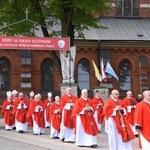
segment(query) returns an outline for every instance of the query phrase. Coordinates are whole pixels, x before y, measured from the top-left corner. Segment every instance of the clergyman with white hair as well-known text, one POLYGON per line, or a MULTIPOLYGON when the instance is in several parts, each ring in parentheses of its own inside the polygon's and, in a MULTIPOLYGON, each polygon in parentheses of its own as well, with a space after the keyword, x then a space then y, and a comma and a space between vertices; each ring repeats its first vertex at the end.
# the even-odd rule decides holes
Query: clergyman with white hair
POLYGON ((36 94, 34 97, 34 100, 31 101, 27 115, 27 119, 30 126, 33 126, 33 131, 34 135, 39 135, 43 133, 44 133, 45 123, 44 116, 44 112, 43 103, 41 99, 41 95, 40 94, 36 94))
POLYGON ((109 146, 109 150, 132 150, 131 139, 132 141, 135 137, 130 125, 126 119, 126 110, 122 100, 120 99, 119 98, 119 91, 114 89, 111 93, 111 97, 107 100, 104 106, 104 114, 107 120, 107 126, 109 146))
POLYGON ((50 108, 51 122, 50 137, 50 138, 55 139, 59 139, 60 137, 59 138, 60 130, 60 126, 62 115, 60 107, 60 98, 59 96, 55 96, 55 102, 51 104, 50 108))
POLYGON ((18 98, 16 101, 15 99, 13 112, 15 115, 15 121, 16 127, 16 131, 20 133, 25 133, 23 132, 27 131, 28 123, 26 119, 26 116, 28 111, 29 105, 29 101, 27 100, 22 92, 20 92, 18 96, 18 98))
POLYGON ((77 121, 75 121, 76 123, 75 128, 76 126, 76 143, 74 143, 78 146, 85 146, 94 148, 97 147, 97 136, 99 132, 98 129, 94 116, 94 110, 92 106, 92 101, 89 97, 88 99, 88 93, 87 89, 83 89, 81 92, 81 96, 80 98, 76 100, 75 105, 72 112, 72 118, 77 121))

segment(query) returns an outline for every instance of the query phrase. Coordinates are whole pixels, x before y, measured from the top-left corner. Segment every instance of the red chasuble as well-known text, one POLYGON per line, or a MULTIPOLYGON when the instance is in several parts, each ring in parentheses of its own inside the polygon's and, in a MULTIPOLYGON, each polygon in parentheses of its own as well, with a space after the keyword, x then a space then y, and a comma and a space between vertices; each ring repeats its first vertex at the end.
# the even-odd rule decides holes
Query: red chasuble
POLYGON ((54 113, 56 109, 57 110, 60 110, 60 104, 58 104, 55 102, 51 104, 50 109, 50 113, 51 117, 52 127, 59 132, 60 132, 60 128, 61 118, 61 112, 54 113))
POLYGON ((43 106, 43 102, 41 100, 37 102, 38 101, 32 100, 30 104, 28 112, 26 117, 28 122, 30 126, 33 126, 32 117, 33 114, 34 116, 34 120, 37 124, 39 127, 44 128, 45 127, 44 112, 45 111, 40 111, 40 110, 37 112, 35 112, 36 105, 37 106, 41 106, 44 110, 43 106))
POLYGON ((24 98, 23 101, 23 102, 27 107, 28 108, 24 108, 22 107, 21 109, 17 109, 18 106, 21 102, 19 98, 15 100, 14 105, 13 113, 15 113, 15 118, 18 122, 25 123, 27 122, 26 117, 28 110, 29 104, 28 100, 24 98))
POLYGON ((51 122, 50 109, 50 105, 53 104, 51 103, 55 101, 51 100, 51 101, 47 99, 44 101, 44 106, 43 104, 45 111, 46 109, 46 120, 49 122, 51 122), (49 106, 46 105, 50 104, 49 105, 49 106))
MULTIPOLYGON (((72 108, 69 110, 64 109, 64 126, 68 128, 75 128, 75 126, 72 118, 71 117, 72 112, 72 108)), ((62 96, 61 99, 60 106, 62 111, 64 107, 67 103, 75 103, 76 99, 77 100, 76 96, 72 95, 70 97, 66 94, 62 96)))
POLYGON ((8 105, 12 105, 13 106, 13 101, 9 102, 8 100, 5 100, 3 104, 2 110, 2 114, 4 118, 5 124, 8 124, 6 125, 11 126, 15 124, 15 117, 13 113, 13 108, 12 106, 11 108, 6 110, 6 108, 8 105))
MULTIPOLYGON (((125 106, 125 107, 127 111, 127 107, 130 106, 138 104, 137 103, 136 99, 132 97, 131 99, 130 99, 126 97, 126 98, 123 99, 123 102, 125 106)), ((127 112, 126 118, 129 123, 129 124, 134 125, 134 120, 135 108, 131 108, 131 112, 129 113, 127 112)))
POLYGON ((72 116, 74 119, 76 123, 76 115, 78 115, 78 113, 80 116, 82 124, 83 127, 86 134, 92 135, 94 136, 98 134, 99 132, 98 133, 98 128, 96 124, 94 116, 94 112, 89 111, 84 113, 85 114, 79 114, 80 113, 83 109, 84 108, 87 106, 91 106, 92 108, 92 100, 90 99, 85 100, 81 98, 78 98, 76 102, 72 112, 72 116))
POLYGON ((117 102, 110 98, 110 99, 107 100, 105 106, 104 110, 104 114, 105 114, 107 120, 110 117, 112 117, 116 125, 118 132, 119 133, 120 133, 122 137, 122 141, 124 142, 129 141, 135 138, 135 137, 131 128, 129 124, 126 120, 125 116, 122 115, 121 111, 117 111, 116 114, 116 116, 110 116, 113 114, 114 110, 116 107, 116 106, 120 105, 120 106, 124 107, 123 105, 123 101, 118 99, 118 101, 117 102), (125 127, 122 126, 125 125, 125 127))

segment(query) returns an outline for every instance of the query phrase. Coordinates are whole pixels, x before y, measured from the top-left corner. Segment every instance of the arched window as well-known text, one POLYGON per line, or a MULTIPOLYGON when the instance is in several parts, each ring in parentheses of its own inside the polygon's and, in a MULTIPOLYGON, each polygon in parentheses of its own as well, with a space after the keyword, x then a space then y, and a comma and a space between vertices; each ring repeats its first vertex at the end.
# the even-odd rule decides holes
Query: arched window
POLYGON ((49 60, 45 60, 42 64, 42 91, 53 91, 54 89, 54 68, 52 62, 49 60))
POLYGON ((0 88, 1 92, 3 90, 9 90, 10 88, 10 65, 9 61, 5 58, 0 58, 0 88))
POLYGON ((86 59, 81 59, 83 60, 79 61, 78 66, 78 82, 80 90, 84 89, 84 88, 88 90, 89 90, 90 86, 89 77, 89 73, 90 69, 89 71, 89 65, 86 59))
POLYGON ((122 61, 119 67, 119 71, 120 69, 119 73, 119 77, 120 91, 120 95, 125 95, 128 90, 131 90, 131 66, 129 61, 127 60, 123 60, 125 61, 122 61))

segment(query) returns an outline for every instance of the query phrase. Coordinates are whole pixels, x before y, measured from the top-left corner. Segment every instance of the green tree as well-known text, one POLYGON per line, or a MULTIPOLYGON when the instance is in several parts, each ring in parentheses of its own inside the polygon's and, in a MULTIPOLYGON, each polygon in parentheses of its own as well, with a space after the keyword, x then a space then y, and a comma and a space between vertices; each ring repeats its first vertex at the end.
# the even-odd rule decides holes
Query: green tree
MULTIPOLYGON (((0 34, 11 35, 17 35, 34 36, 35 34, 35 30, 38 29, 38 25, 26 20, 16 24, 16 22, 20 21, 25 19, 25 12, 26 8, 28 9, 29 13, 29 20, 31 20, 42 25, 41 27, 44 37, 57 36, 69 36, 70 38, 70 46, 74 45, 75 32, 77 33, 77 37, 80 38, 84 38, 83 30, 89 30, 90 27, 96 28, 100 28, 104 29, 105 27, 101 26, 99 22, 99 19, 94 19, 94 14, 99 13, 102 15, 108 12, 111 8, 111 0, 84 0, 86 1, 78 0, 24 0, 0 0, 0 25, 2 30, 0 30, 0 34), (48 29, 58 24, 62 25, 60 31, 54 31, 50 30, 50 33, 48 29), (16 25, 11 26, 6 28, 4 27, 9 25, 11 24, 14 24, 16 25)), ((60 60, 56 53, 56 51, 48 51, 49 55, 52 57, 54 62, 56 66, 60 72, 61 74, 61 65, 60 60)))

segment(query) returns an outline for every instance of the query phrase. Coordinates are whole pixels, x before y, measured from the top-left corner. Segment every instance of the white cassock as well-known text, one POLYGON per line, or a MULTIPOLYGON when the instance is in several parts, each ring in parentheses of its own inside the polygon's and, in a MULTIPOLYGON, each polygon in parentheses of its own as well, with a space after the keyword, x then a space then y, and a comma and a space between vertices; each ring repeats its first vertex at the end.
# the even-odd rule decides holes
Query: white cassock
MULTIPOLYGON (((122 142, 122 138, 120 134, 119 134, 115 123, 112 117, 109 117, 107 121, 107 126, 109 145, 109 150, 132 150, 132 148, 131 141, 126 142, 122 142)), ((114 110, 114 113, 110 116, 116 116, 116 110, 114 110)), ((124 112, 126 112, 125 110, 124 108, 124 112)))
POLYGON ((86 134, 82 125, 81 119, 80 118, 80 114, 85 114, 84 113, 84 109, 79 115, 76 116, 76 143, 74 143, 78 146, 86 146, 97 145, 97 135, 95 136, 87 134, 86 134))
POLYGON ((140 132, 140 141, 141 139, 142 150, 150 150, 150 142, 146 140, 142 134, 140 132))
POLYGON ((101 131, 101 127, 102 125, 103 124, 99 123, 98 118, 97 109, 94 114, 94 117, 99 131, 101 131))
POLYGON ((69 142, 70 141, 75 142, 75 137, 74 130, 76 129, 72 128, 74 129, 70 128, 72 129, 66 127, 65 125, 64 127, 64 109, 69 110, 71 109, 70 104, 71 103, 66 103, 66 105, 65 105, 63 110, 62 113, 62 119, 60 127, 60 139, 64 139, 64 141, 68 141, 69 142))

